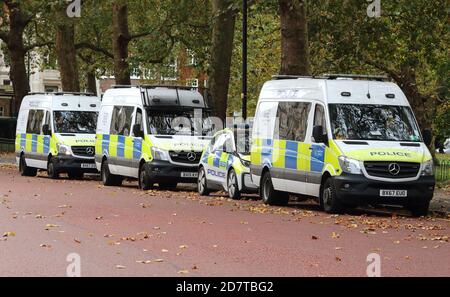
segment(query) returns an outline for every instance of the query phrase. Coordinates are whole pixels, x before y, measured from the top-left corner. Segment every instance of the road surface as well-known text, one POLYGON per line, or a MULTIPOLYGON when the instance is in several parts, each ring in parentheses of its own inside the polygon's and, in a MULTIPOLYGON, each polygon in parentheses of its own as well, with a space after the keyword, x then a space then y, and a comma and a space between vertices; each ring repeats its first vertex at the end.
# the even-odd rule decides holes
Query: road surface
POLYGON ((368 254, 375 253, 380 255, 381 276, 450 276, 450 219, 429 217, 418 219, 398 214, 393 215, 373 210, 359 210, 349 215, 329 215, 322 212, 313 203, 293 201, 289 207, 280 208, 264 206, 254 196, 238 202, 232 201, 219 194, 209 197, 199 197, 192 188, 186 187, 174 192, 158 191, 139 192, 136 182, 126 182, 123 187, 105 188, 95 179, 81 181, 49 180, 43 172, 36 178, 21 177, 13 166, 2 165, 0 171, 0 276, 66 276, 69 253, 79 255, 81 276, 366 276, 368 254))

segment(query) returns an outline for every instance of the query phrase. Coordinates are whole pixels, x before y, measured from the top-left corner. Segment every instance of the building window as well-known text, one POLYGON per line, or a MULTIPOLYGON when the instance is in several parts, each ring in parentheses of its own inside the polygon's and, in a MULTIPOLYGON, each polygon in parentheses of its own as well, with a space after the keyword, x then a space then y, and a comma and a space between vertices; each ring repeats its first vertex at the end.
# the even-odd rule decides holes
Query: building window
POLYGON ((4 111, 4 107, 2 106, 0 106, 0 117, 1 117, 5 116, 4 111))
POLYGON ((187 50, 187 65, 190 66, 197 66, 197 60, 195 56, 195 53, 191 50, 187 50))
POLYGON ((197 79, 188 79, 186 83, 186 85, 190 87, 197 88, 199 87, 199 80, 197 79))
POLYGON ((58 86, 50 86, 47 85, 43 88, 45 88, 45 92, 48 93, 58 92, 59 90, 58 86))
POLYGON ((7 86, 11 85, 11 81, 9 80, 3 80, 3 85, 7 86))

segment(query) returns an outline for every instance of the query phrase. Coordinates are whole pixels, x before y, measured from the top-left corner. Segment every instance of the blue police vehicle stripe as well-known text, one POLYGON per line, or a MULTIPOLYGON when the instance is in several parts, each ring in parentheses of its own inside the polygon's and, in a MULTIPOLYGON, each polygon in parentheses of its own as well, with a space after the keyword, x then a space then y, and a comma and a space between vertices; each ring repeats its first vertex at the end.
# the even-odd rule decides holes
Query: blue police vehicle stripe
POLYGON ((125 147, 125 136, 120 135, 118 136, 117 149, 117 157, 119 157, 123 158, 124 157, 125 147))
POLYGON ((110 136, 106 134, 104 136, 103 134, 102 145, 102 155, 105 151, 108 156, 109 154, 109 150, 110 136))
POLYGON ((298 148, 299 143, 294 141, 287 141, 286 144, 285 163, 285 168, 288 169, 297 169, 298 148))
POLYGON ((44 144, 43 146, 44 154, 48 154, 50 151, 50 138, 49 136, 45 136, 44 139, 44 144))
POLYGON ((323 146, 319 145, 312 145, 311 162, 311 171, 316 172, 321 172, 323 171, 325 155, 325 149, 323 146))
POLYGON ((135 160, 139 160, 141 156, 142 148, 142 139, 135 138, 134 140, 133 147, 133 159, 135 160))
POLYGON ((261 154, 263 165, 267 165, 271 167, 272 165, 273 145, 273 140, 269 139, 263 139, 262 144, 261 154))
POLYGON ((39 135, 33 134, 32 136, 32 151, 33 153, 37 153, 38 136, 39 135))
POLYGON ((26 134, 21 134, 21 149, 23 148, 24 151, 26 147, 26 134))

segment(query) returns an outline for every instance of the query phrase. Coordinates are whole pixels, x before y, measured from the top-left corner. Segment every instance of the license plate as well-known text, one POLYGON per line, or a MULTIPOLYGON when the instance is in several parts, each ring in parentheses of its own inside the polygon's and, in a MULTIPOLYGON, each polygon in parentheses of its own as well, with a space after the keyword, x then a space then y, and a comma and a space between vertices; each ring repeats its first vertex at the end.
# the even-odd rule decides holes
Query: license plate
POLYGON ((81 166, 81 168, 86 169, 96 169, 96 164, 88 163, 82 163, 81 166))
POLYGON ((380 196, 383 197, 407 197, 407 190, 380 190, 380 196))
POLYGON ((196 172, 182 172, 181 175, 182 178, 198 178, 198 173, 196 172))

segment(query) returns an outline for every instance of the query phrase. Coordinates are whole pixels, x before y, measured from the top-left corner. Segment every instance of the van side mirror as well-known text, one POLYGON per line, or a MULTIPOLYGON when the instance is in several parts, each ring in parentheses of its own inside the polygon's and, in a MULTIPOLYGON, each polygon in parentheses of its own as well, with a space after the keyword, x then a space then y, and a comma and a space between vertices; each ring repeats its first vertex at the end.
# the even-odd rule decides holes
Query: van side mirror
POLYGON ((51 132, 50 128, 48 124, 44 124, 42 128, 43 134, 46 135, 51 136, 51 132))
POLYGON ((323 143, 327 145, 328 145, 328 138, 326 134, 324 134, 324 131, 323 126, 314 126, 313 129, 313 134, 312 134, 315 143, 323 143))
POLYGON ((431 130, 427 129, 425 129, 422 133, 424 143, 428 146, 430 146, 432 144, 432 140, 433 136, 431 130))
POLYGON ((135 124, 133 127, 133 133, 134 137, 139 137, 144 138, 144 132, 143 132, 140 124, 135 124))

